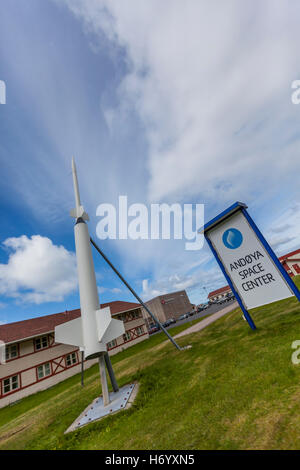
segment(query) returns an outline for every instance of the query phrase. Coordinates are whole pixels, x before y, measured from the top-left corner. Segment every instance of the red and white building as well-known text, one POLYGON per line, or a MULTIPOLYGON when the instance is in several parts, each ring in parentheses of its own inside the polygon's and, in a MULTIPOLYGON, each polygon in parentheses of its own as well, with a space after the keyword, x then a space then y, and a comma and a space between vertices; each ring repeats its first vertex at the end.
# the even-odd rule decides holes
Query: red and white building
POLYGON ((295 276, 300 274, 300 249, 297 250, 289 253, 280 257, 279 258, 280 261, 282 265, 289 275, 291 277, 295 276))
MULTIPOLYGON (((81 315, 80 309, 78 309, 7 324, 0 325, 0 334, 1 348, 5 348, 6 362, 0 365, 0 408, 19 400, 26 396, 48 388, 81 371, 81 356, 79 348, 54 342, 54 332, 55 326, 77 318, 81 315)), ((103 304, 100 307, 110 306, 112 317, 123 321, 125 326, 125 334, 107 344, 110 356, 149 337, 148 331, 142 313, 141 304, 119 301, 103 304)), ((84 365, 85 369, 96 363, 97 359, 85 361, 84 365)))
POLYGON ((216 301, 226 297, 226 295, 232 292, 231 288, 228 286, 224 286, 224 287, 217 289, 213 291, 208 294, 208 299, 211 301, 216 301))

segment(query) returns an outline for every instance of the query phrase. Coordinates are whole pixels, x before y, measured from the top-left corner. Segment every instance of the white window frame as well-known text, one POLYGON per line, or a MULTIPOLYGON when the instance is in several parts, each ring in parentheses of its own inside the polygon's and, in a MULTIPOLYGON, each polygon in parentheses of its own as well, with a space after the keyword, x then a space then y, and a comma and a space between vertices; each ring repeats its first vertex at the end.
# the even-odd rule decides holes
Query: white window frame
POLYGON ((7 345, 6 348, 5 353, 6 361, 19 357, 19 355, 18 344, 14 344, 10 345, 7 345), (17 354, 13 355, 11 350, 12 348, 16 348, 16 353, 17 354))
POLYGON ((49 347, 49 339, 48 335, 44 335, 34 339, 35 345, 35 351, 39 351, 45 349, 49 347), (43 339, 46 338, 46 346, 43 345, 43 339), (40 343, 40 347, 37 347, 37 342, 39 341, 40 343))
POLYGON ((66 367, 71 367, 73 365, 78 363, 78 360, 76 352, 73 352, 66 355, 66 367), (70 363, 68 365, 68 359, 70 363))
POLYGON ((144 330, 143 325, 139 325, 141 326, 136 327, 136 332, 138 336, 140 336, 144 334, 144 330))
POLYGON ((107 347, 108 349, 112 349, 117 346, 117 342, 116 339, 113 339, 113 340, 108 343, 107 342, 107 347))
POLYGON ((51 364, 52 363, 48 362, 37 366, 37 378, 38 380, 42 380, 44 378, 52 375, 51 364), (49 371, 49 373, 45 373, 47 372, 46 369, 48 369, 49 371), (41 377, 40 375, 40 370, 42 373, 41 377), (47 366, 49 366, 49 369, 48 368, 47 366))
POLYGON ((129 331, 125 331, 124 335, 123 333, 123 338, 124 342, 127 342, 131 340, 132 339, 131 334, 131 332, 129 331))
POLYGON ((20 387, 20 374, 16 374, 2 380, 2 394, 5 395, 6 395, 12 392, 17 391, 20 387), (17 382, 17 386, 15 387, 13 387, 13 382, 17 382), (5 387, 9 386, 9 390, 5 391, 5 387), (12 380, 16 377, 17 379, 17 381, 12 380), (8 381, 8 385, 4 383, 8 381))

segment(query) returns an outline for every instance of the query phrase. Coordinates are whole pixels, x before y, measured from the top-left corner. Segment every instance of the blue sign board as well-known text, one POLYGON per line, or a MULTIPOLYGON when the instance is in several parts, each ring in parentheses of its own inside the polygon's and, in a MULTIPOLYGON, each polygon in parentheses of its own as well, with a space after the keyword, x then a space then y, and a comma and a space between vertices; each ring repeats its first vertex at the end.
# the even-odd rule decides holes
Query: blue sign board
POLYGON ((247 309, 253 308, 296 295, 300 302, 300 293, 296 286, 282 266, 275 254, 263 236, 246 210, 247 205, 237 202, 213 219, 204 226, 203 231, 206 239, 231 289, 239 303, 245 317, 252 329, 256 327, 247 309))

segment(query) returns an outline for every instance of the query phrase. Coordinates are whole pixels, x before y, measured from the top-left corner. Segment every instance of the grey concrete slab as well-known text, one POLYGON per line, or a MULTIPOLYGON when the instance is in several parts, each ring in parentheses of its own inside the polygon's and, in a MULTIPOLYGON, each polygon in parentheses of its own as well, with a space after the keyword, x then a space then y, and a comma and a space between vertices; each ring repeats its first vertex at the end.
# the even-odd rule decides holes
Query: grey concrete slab
POLYGON ((103 405, 103 397, 101 396, 96 398, 81 414, 72 424, 65 432, 65 434, 72 431, 76 430, 90 423, 98 420, 122 410, 126 409, 131 405, 137 394, 138 388, 138 383, 133 383, 120 388, 118 392, 109 392, 110 403, 106 406, 103 405))

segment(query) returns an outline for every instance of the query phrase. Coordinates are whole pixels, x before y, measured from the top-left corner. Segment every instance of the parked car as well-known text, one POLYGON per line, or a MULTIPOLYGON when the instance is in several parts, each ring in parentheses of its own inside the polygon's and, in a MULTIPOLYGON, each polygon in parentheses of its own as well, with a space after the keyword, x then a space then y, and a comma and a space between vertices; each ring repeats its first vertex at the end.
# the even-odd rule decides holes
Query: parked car
POLYGON ((167 320, 162 324, 164 327, 167 327, 174 323, 176 323, 176 320, 173 318, 171 318, 167 320))
POLYGON ((150 327, 148 332, 149 334, 150 335, 158 331, 160 330, 158 329, 160 329, 158 325, 155 325, 150 327))
POLYGON ((178 319, 178 320, 182 320, 188 318, 189 314, 187 313, 183 313, 185 314, 180 315, 178 319))
POLYGON ((235 299, 235 297, 233 293, 229 293, 228 295, 227 293, 226 300, 229 301, 235 299))
POLYGON ((197 311, 198 312, 200 312, 208 308, 210 306, 207 304, 202 304, 198 306, 197 311))

